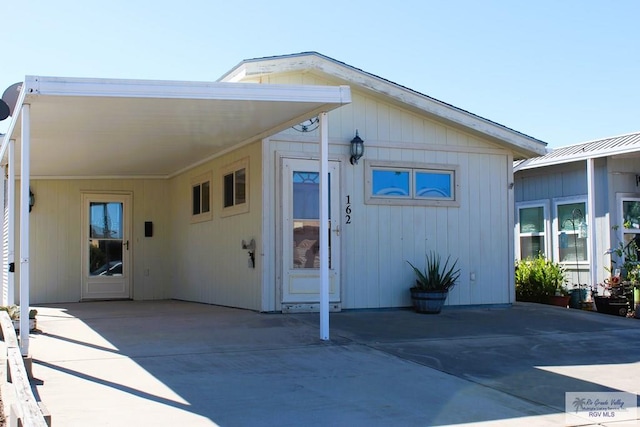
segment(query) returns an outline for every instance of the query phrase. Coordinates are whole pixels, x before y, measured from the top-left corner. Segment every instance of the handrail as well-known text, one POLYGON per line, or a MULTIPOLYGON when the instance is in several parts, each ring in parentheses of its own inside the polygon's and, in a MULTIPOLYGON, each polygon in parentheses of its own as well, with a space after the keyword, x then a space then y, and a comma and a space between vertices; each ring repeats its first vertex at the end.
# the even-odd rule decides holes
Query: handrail
POLYGON ((7 368, 9 377, 15 391, 16 401, 16 405, 18 409, 18 416, 23 426, 42 427, 47 427, 48 425, 36 399, 33 393, 22 355, 19 346, 13 323, 6 312, 0 312, 0 323, 3 337, 7 350, 7 368))

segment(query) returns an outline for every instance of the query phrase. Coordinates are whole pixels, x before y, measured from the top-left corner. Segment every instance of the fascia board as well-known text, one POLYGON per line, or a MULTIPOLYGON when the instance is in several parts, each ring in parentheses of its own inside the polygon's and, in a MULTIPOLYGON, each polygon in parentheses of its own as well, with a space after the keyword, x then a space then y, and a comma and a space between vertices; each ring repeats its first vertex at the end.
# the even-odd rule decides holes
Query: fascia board
POLYGON ((216 100, 295 102, 333 104, 341 105, 351 102, 351 94, 349 86, 276 85, 260 85, 248 83, 230 83, 188 82, 130 80, 96 79, 45 77, 38 77, 28 76, 26 82, 28 96, 66 96, 111 97, 216 100))
POLYGON ((609 157, 620 156, 639 152, 636 146, 635 148, 623 149, 598 152, 593 152, 588 154, 567 156, 561 158, 551 159, 544 161, 535 161, 535 158, 523 161, 521 164, 514 168, 514 171, 524 170, 557 165, 605 157, 609 157))

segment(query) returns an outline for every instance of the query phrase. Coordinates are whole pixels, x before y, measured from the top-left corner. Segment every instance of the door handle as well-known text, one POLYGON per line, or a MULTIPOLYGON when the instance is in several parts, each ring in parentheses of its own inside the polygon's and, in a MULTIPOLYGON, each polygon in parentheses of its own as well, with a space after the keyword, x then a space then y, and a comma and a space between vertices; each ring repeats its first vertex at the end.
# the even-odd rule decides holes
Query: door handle
POLYGON ((129 250, 129 242, 128 240, 122 244, 124 245, 122 246, 126 246, 126 250, 129 250))

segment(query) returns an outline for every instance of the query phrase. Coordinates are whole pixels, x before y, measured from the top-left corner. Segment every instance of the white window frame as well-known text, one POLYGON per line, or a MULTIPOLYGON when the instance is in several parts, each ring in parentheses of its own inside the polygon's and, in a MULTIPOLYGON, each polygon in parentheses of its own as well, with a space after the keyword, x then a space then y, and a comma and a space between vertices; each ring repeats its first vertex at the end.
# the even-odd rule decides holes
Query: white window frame
POLYGON ((197 223, 212 220, 213 216, 213 190, 212 174, 209 170, 209 172, 193 177, 190 181, 190 195, 189 197, 190 203, 189 207, 191 215, 191 223, 197 223), (199 186, 200 188, 200 207, 202 208, 202 187, 204 183, 209 183, 209 210, 204 213, 202 210, 198 213, 194 214, 193 209, 194 202, 193 197, 193 193, 194 187, 199 186))
POLYGON ((365 160, 365 204, 374 205, 429 206, 460 207, 460 170, 459 165, 408 162, 369 160, 365 160), (392 170, 409 173, 409 194, 405 196, 382 196, 373 194, 373 170, 392 170), (430 198, 417 196, 415 193, 417 172, 431 172, 447 174, 451 175, 451 188, 452 196, 449 198, 430 198))
POLYGON ((617 207, 618 211, 616 217, 618 222, 612 224, 612 226, 618 225, 616 232, 616 236, 618 240, 615 245, 612 245, 613 248, 618 247, 618 242, 622 242, 626 244, 624 237, 627 233, 628 234, 640 235, 640 223, 637 228, 625 228, 625 221, 623 217, 624 211, 623 206, 624 202, 630 201, 633 202, 640 202, 640 194, 634 193, 617 193, 616 195, 617 207))
MULTIPOLYGON (((589 220, 589 213, 585 211, 588 209, 587 196, 576 196, 557 198, 552 199, 552 216, 553 220, 552 224, 553 232, 553 260, 569 268, 573 267, 577 265, 581 267, 585 266, 590 268, 589 251, 587 247, 586 260, 577 261, 573 260, 569 261, 561 261, 559 251, 560 253, 559 243, 560 245, 560 228, 558 216, 558 206, 563 205, 579 203, 583 203, 584 205, 585 212, 583 212, 587 226, 587 239, 592 238, 593 230, 588 228, 589 220)), ((589 241, 587 241, 586 245, 589 245, 589 241)), ((569 236, 573 236, 572 232, 569 236)))
POLYGON ((544 256, 548 258, 552 257, 552 243, 553 239, 551 233, 552 228, 550 214, 549 200, 536 200, 532 201, 520 202, 516 203, 515 233, 516 239, 515 245, 516 255, 516 259, 521 260, 521 237, 527 237, 542 236, 544 239, 544 256), (544 231, 541 233, 524 233, 520 232, 520 210, 530 208, 539 208, 543 207, 543 213, 544 231))
POLYGON ((228 165, 221 169, 220 179, 221 183, 221 206, 222 208, 221 217, 226 217, 249 212, 249 198, 250 192, 249 185, 250 181, 249 166, 249 158, 247 157, 228 165), (243 203, 236 203, 236 198, 235 173, 244 169, 245 173, 245 185, 244 191, 245 198, 243 203), (234 199, 233 204, 225 207, 225 177, 232 174, 234 179, 233 197, 234 199))

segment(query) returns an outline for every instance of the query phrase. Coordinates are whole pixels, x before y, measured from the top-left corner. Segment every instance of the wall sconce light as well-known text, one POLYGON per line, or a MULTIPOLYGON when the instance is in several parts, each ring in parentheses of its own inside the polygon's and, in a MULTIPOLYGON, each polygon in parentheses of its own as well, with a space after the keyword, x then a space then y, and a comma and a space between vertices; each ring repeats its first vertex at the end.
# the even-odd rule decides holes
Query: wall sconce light
POLYGON ((357 129, 356 131, 356 135, 351 141, 350 152, 351 156, 350 159, 350 163, 353 165, 357 164, 359 159, 363 156, 364 150, 364 141, 359 137, 357 129))
POLYGON ((29 191, 29 212, 31 212, 33 207, 35 203, 35 197, 34 193, 30 190, 29 191))

